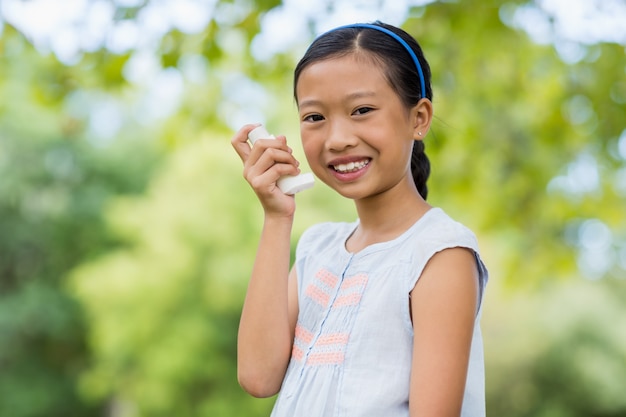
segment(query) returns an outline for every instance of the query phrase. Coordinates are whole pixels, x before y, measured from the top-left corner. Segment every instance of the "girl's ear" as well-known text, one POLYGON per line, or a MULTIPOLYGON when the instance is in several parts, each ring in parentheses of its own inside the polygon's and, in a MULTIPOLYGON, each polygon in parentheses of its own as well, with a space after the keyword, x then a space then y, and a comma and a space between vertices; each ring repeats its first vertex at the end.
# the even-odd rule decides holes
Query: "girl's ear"
POLYGON ((433 115, 433 106, 431 101, 427 98, 423 98, 412 108, 411 113, 411 119, 413 123, 414 129, 413 137, 417 140, 422 140, 429 130, 433 115))

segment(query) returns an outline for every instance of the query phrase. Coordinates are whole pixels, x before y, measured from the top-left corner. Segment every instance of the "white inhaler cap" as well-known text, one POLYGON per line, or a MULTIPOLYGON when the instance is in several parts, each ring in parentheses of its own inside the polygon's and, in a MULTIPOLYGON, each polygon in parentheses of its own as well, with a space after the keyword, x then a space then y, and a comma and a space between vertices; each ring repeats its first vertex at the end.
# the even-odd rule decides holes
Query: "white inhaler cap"
MULTIPOLYGON (((292 195, 304 190, 311 188, 314 184, 314 176, 310 173, 305 173, 295 176, 284 176, 278 179, 277 185, 282 192, 288 195, 292 195)), ((254 129, 248 134, 248 138, 252 144, 259 139, 273 139, 276 137, 270 134, 263 126, 259 126, 254 129)))

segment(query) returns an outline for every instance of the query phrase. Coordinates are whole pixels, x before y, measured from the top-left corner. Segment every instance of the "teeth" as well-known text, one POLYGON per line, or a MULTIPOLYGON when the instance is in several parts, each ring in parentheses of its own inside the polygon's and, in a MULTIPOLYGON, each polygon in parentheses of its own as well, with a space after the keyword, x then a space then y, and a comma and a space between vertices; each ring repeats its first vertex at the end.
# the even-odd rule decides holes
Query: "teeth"
POLYGON ((364 161, 352 162, 345 164, 333 165, 333 168, 337 171, 342 173, 353 172, 363 168, 364 167, 369 164, 369 160, 362 160, 364 161))

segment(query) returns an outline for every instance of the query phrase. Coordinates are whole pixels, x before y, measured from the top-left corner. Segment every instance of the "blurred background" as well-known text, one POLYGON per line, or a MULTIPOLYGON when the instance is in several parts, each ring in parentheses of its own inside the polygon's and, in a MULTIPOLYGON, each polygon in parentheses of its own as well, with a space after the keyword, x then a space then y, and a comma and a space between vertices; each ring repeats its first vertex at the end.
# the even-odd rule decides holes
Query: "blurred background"
MULTIPOLYGON (((488 417, 626 417, 626 161, 626 3, 622 0, 401 1, 333 0, 0 0, 0 417, 157 417, 268 416, 274 399, 258 400, 245 395, 236 382, 236 335, 239 315, 261 225, 261 209, 242 177, 240 162, 228 139, 243 123, 264 122, 271 132, 285 134, 302 161, 297 114, 291 93, 293 67, 311 40, 326 29, 349 22, 380 20, 402 26, 420 41, 432 68, 436 119, 425 145, 433 166, 429 200, 476 231, 491 277, 484 305, 483 328, 486 350, 488 417)), ((354 220, 353 206, 319 185, 297 196, 296 239, 312 222, 354 220)))

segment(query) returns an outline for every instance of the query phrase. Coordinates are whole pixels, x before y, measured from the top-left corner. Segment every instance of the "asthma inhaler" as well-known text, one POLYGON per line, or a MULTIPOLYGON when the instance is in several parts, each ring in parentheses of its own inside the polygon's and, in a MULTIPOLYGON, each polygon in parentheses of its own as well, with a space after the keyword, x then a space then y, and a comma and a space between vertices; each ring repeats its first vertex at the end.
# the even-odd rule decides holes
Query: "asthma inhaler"
MULTIPOLYGON (((310 173, 304 173, 296 176, 284 176, 278 179, 277 185, 282 192, 288 195, 292 195, 312 187, 314 184, 314 176, 310 173)), ((275 139, 274 135, 269 134, 263 126, 259 126, 251 131, 248 136, 249 141, 253 144, 257 139, 275 139)))

